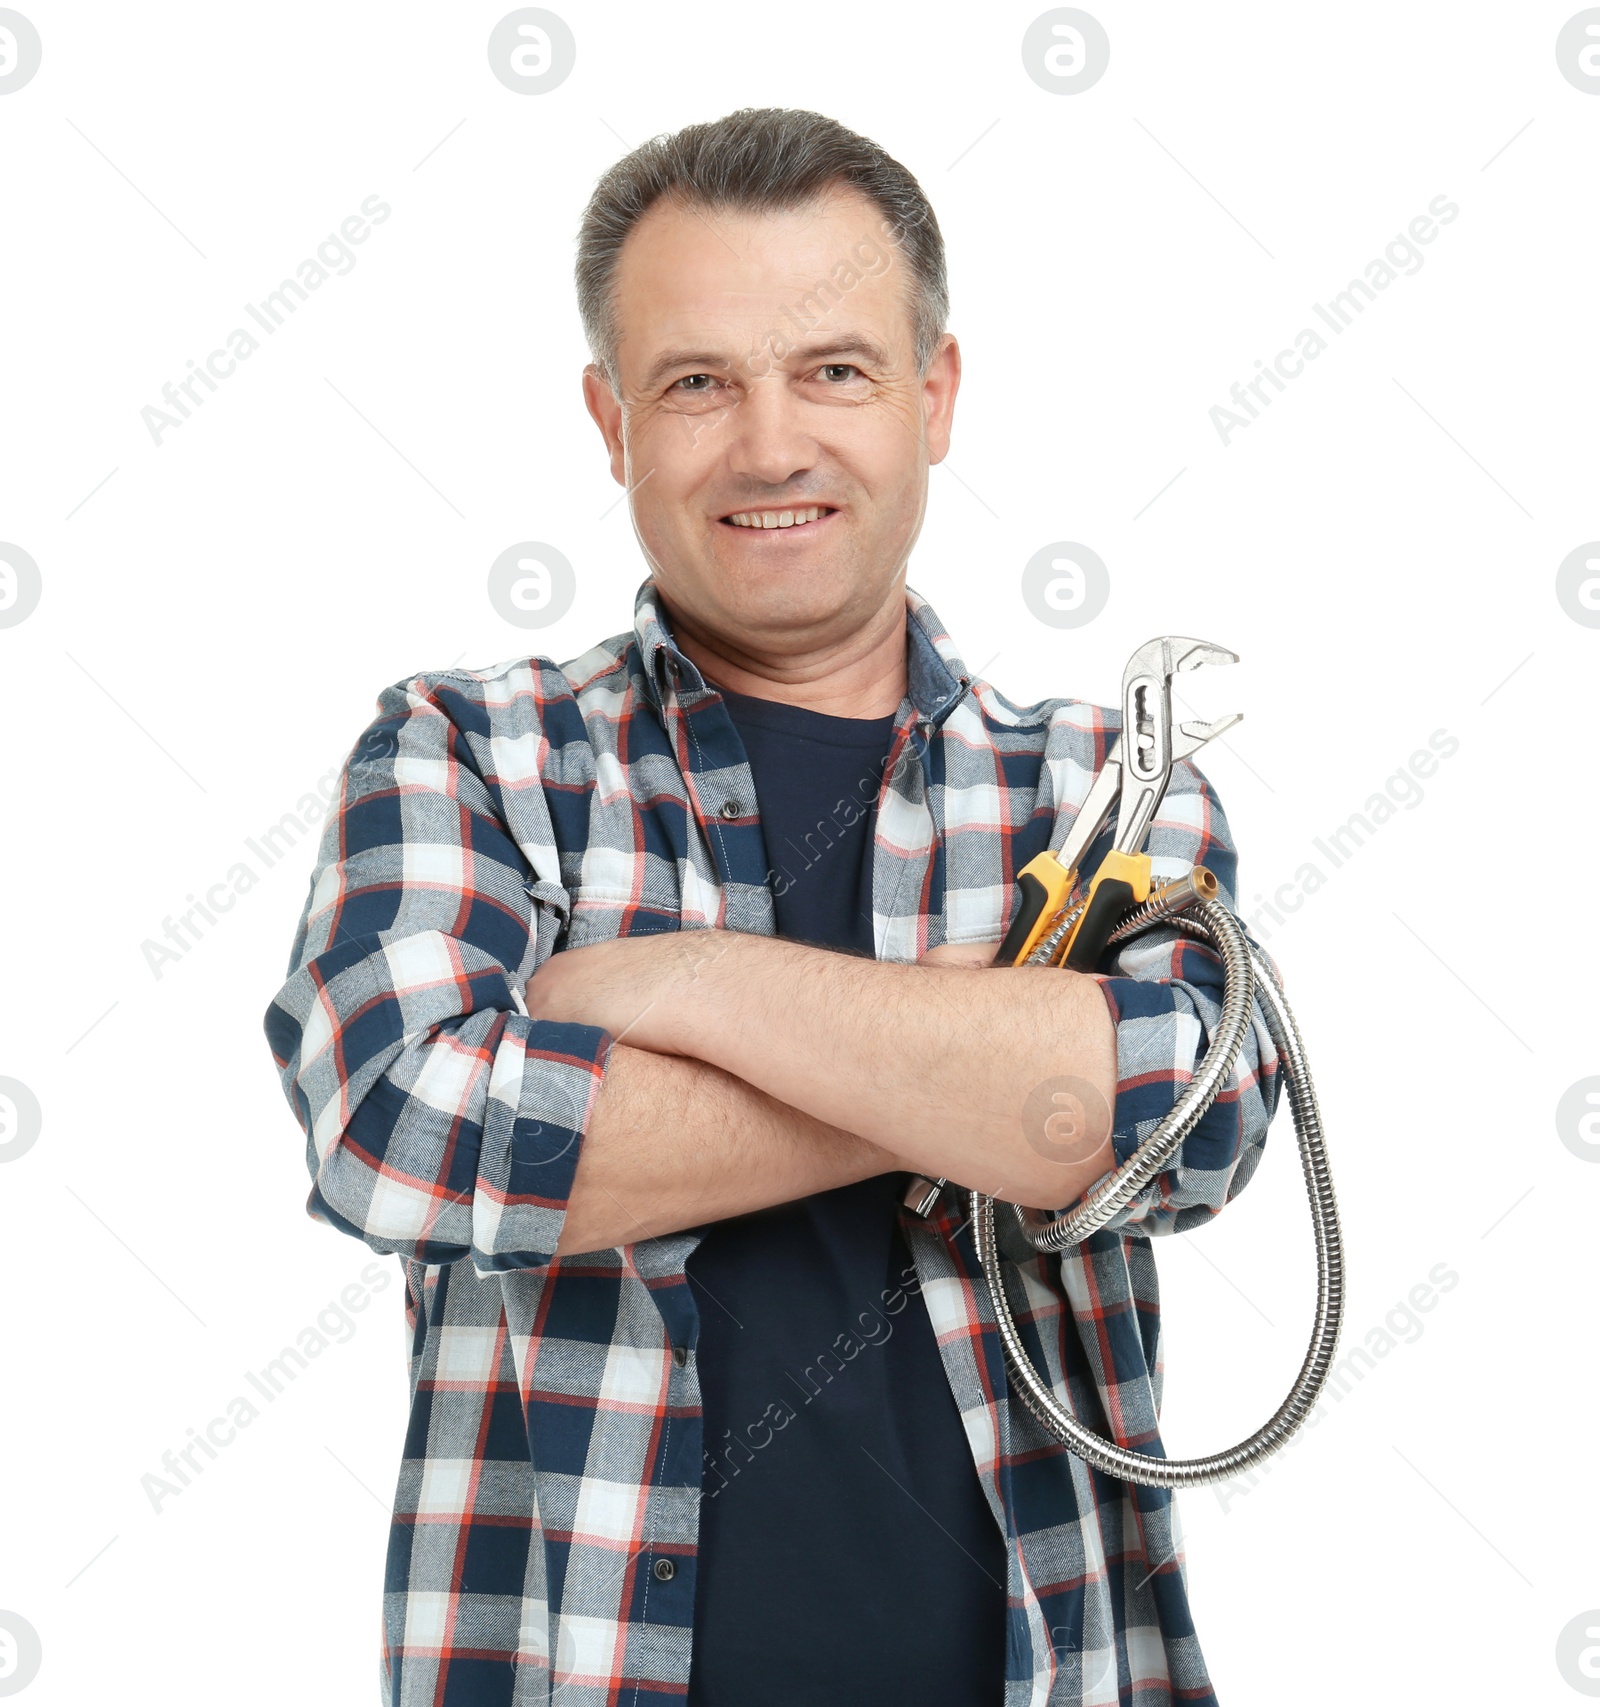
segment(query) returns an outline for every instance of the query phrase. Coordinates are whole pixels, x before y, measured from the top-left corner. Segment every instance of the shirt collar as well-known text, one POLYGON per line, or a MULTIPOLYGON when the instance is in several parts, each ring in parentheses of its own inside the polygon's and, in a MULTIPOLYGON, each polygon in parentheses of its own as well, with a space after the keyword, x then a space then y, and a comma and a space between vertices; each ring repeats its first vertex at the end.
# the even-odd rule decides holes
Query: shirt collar
MULTIPOLYGON (((907 647, 908 696, 921 722, 936 730, 970 689, 970 673, 930 603, 908 586, 905 590, 907 647)), ((673 638, 664 603, 659 598, 653 579, 647 578, 636 592, 634 633, 648 693, 658 710, 665 711, 672 689, 681 694, 708 691, 709 684, 673 638)))

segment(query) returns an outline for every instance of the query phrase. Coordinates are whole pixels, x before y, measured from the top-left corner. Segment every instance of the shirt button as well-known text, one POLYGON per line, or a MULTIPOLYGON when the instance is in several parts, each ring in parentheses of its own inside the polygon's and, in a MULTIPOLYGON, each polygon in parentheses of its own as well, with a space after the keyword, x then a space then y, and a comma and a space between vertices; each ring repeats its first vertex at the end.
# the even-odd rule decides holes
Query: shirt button
POLYGON ((672 1580, 675 1575, 675 1563, 669 1558, 662 1557, 656 1560, 652 1568, 653 1574, 657 1580, 664 1583, 672 1580))
POLYGON ((724 801, 720 809, 723 818, 732 819, 738 817, 741 811, 740 802, 734 798, 724 801))
POLYGON ((682 1346, 674 1346, 672 1350, 672 1357, 675 1364, 681 1368, 685 1366, 687 1361, 687 1349, 682 1346))

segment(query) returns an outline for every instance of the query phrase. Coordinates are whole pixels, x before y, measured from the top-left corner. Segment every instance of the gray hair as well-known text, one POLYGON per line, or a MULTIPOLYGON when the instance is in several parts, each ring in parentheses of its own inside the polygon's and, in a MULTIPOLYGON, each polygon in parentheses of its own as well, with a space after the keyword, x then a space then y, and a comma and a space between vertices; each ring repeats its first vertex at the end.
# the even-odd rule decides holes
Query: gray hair
POLYGON ((769 212, 808 206, 835 188, 852 188, 876 204, 909 265, 915 362, 924 377, 949 311, 943 239, 932 209, 913 174, 875 143, 822 114, 802 109, 747 108, 646 141, 612 166, 598 181, 580 224, 575 272, 579 310, 590 352, 615 394, 619 391, 616 358, 618 335, 613 279, 624 241, 638 220, 663 196, 706 211, 769 212))

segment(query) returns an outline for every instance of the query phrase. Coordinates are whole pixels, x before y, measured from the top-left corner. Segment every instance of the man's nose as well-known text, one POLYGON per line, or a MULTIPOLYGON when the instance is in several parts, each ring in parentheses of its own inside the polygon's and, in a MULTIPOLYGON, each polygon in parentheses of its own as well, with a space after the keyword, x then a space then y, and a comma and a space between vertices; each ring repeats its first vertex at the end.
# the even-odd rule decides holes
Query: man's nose
POLYGON ((778 486, 814 466, 818 458, 818 445, 806 425, 804 404, 794 396, 787 376, 780 371, 752 379, 744 389, 729 422, 731 438, 728 454, 730 471, 757 483, 778 486))

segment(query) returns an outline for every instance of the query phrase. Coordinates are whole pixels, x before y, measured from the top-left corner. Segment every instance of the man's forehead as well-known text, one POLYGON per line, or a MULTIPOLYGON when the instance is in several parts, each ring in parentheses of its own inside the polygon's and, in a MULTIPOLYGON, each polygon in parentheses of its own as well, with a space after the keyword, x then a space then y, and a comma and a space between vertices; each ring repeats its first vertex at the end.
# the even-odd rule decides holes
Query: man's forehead
POLYGON ((822 202, 768 213, 734 213, 659 203, 641 219, 624 244, 614 281, 618 325, 636 360, 653 360, 663 347, 697 345, 711 339, 729 360, 763 347, 780 326, 792 348, 803 330, 826 328, 830 341, 853 328, 881 343, 904 304, 899 254, 881 209, 856 192, 835 192, 822 202))

